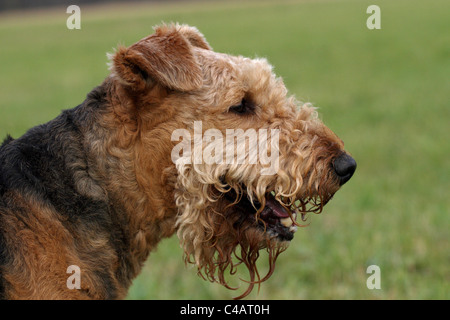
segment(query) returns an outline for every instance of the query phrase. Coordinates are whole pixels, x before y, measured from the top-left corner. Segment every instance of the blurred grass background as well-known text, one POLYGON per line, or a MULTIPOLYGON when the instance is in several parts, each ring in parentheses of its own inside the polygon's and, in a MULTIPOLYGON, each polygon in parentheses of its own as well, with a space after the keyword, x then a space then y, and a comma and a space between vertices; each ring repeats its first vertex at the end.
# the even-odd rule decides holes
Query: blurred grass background
MULTIPOLYGON (((450 27, 449 22, 450 2, 446 0, 322 1, 252 1, 124 5, 81 7, 81 30, 67 30, 65 8, 0 15, 0 137, 10 134, 17 138, 32 126, 48 121, 65 109, 78 105, 89 91, 107 76, 106 54, 119 44, 130 45, 150 33, 154 24, 174 21, 195 25, 202 31, 215 51, 268 58, 291 92, 300 100, 314 102, 324 122, 344 140, 347 148, 358 162, 357 174, 336 195, 321 215, 312 217, 310 226, 299 230, 287 251, 279 257, 274 275, 249 296, 255 299, 450 299, 450 265, 449 230, 450 128, 450 27), (368 30, 366 8, 373 3, 381 7, 381 30, 368 30), (381 267, 381 290, 368 290, 366 268, 373 263, 381 267)), ((245 287, 245 283, 234 280, 233 284, 243 286, 236 293, 198 278, 194 267, 184 265, 177 237, 160 242, 158 250, 150 255, 145 267, 129 292, 128 299, 227 299, 238 295, 245 287)), ((239 277, 248 278, 243 268, 239 277)), ((261 261, 262 273, 268 266, 261 261)))

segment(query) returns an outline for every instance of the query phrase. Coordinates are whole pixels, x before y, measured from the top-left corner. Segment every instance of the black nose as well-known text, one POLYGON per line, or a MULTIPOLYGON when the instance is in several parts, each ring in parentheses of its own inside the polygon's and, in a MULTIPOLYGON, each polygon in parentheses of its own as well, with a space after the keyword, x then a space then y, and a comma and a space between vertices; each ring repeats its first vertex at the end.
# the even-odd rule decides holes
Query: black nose
POLYGON ((343 153, 335 159, 333 164, 334 168, 335 171, 340 180, 340 185, 342 185, 348 181, 353 175, 356 169, 356 162, 352 157, 345 153, 343 153))

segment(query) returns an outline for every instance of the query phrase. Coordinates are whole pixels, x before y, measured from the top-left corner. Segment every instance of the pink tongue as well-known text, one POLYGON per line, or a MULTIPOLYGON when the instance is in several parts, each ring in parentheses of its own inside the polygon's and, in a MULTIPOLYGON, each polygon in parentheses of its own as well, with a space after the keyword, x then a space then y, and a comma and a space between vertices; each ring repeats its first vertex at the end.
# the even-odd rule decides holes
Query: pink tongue
POLYGON ((268 206, 278 218, 285 218, 289 217, 289 214, 283 206, 282 207, 280 203, 273 198, 270 198, 266 199, 266 206, 268 206))

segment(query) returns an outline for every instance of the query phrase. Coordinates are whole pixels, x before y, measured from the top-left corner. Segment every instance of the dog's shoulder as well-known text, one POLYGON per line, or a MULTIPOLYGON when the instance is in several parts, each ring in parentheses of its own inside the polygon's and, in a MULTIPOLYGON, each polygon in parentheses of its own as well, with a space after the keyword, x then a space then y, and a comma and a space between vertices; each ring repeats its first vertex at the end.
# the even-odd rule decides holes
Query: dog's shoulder
MULTIPOLYGON (((3 220, 3 216, 5 213, 5 205, 3 199, 3 195, 5 191, 3 172, 3 167, 0 161, 0 300, 6 299, 6 295, 5 282, 3 274, 3 269, 6 264, 7 258, 7 251, 6 242, 4 236, 3 220)), ((9 135, 7 135, 3 142, 0 146, 0 158, 3 148, 14 139, 9 135)))

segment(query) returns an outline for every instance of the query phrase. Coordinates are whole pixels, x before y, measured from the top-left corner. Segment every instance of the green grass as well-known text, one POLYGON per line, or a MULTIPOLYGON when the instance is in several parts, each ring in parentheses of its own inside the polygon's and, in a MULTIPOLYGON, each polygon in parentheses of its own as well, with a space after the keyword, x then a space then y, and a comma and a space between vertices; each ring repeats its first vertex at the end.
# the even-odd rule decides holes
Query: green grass
MULTIPOLYGON (((280 256, 274 275, 251 294, 249 298, 279 299, 450 299, 450 261, 449 232, 450 128, 450 28, 448 22, 450 3, 446 0, 324 1, 305 1, 247 2, 157 5, 99 8, 82 7, 82 30, 67 31, 65 8, 42 14, 0 16, 0 137, 9 133, 16 137, 24 133, 26 129, 54 118, 62 109, 71 108, 82 102, 86 94, 107 75, 106 56, 119 42, 128 46, 153 31, 150 27, 163 21, 176 21, 198 26, 216 51, 249 56, 265 56, 275 67, 275 72, 283 77, 291 93, 316 105, 324 122, 341 137, 359 165, 354 178, 338 192, 321 215, 312 217, 311 225, 298 231, 288 250, 280 256), (381 7, 382 30, 366 29, 366 9, 372 3, 381 7), (381 267, 381 290, 367 290, 365 269, 373 263, 381 267)), ((192 266, 185 267, 177 239, 173 237, 160 243, 157 251, 151 254, 144 269, 129 292, 129 299, 213 299, 228 298, 238 295, 218 285, 203 281, 192 266)), ((262 261, 261 269, 268 268, 262 261)))

